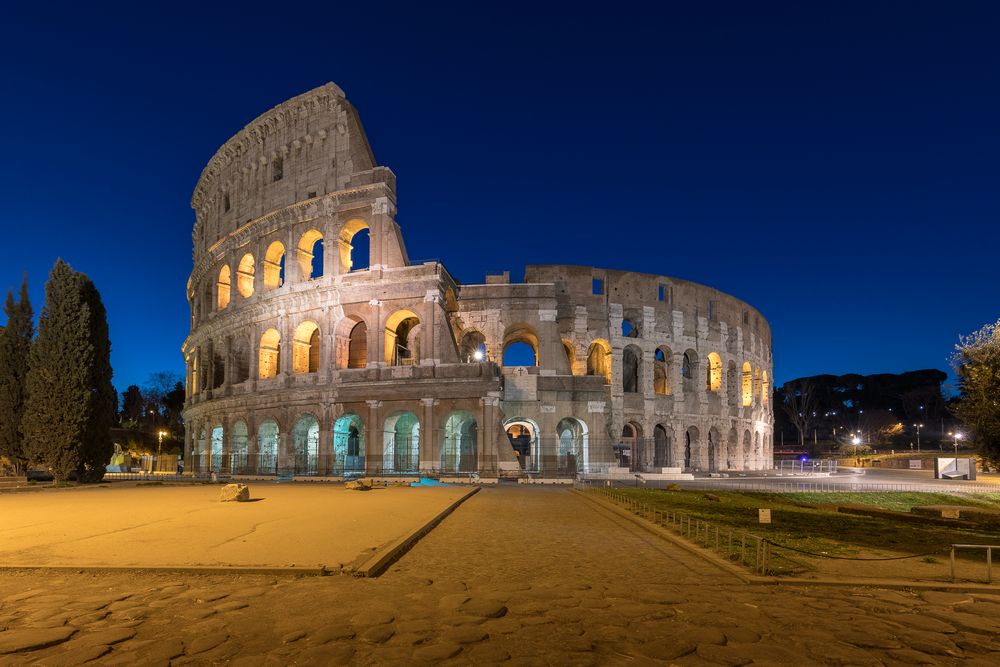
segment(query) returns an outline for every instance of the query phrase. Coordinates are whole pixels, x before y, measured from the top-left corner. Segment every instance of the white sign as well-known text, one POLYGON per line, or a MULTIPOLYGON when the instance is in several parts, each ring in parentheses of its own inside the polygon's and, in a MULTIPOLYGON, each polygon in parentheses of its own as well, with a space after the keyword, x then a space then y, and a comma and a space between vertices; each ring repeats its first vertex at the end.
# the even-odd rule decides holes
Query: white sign
POLYGON ((909 469, 922 469, 922 460, 918 459, 910 459, 909 462, 909 469))
POLYGON ((764 524, 771 524, 771 509, 758 509, 759 523, 764 524))

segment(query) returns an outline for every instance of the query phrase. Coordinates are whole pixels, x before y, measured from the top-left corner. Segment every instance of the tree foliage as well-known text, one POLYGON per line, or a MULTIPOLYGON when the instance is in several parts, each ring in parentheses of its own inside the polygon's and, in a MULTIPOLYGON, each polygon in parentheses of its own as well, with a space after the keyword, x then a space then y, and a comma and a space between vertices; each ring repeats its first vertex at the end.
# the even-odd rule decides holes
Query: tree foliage
POLYGON ((952 362, 957 373, 960 397, 956 405, 957 414, 971 429, 980 454, 993 466, 1000 466, 1000 319, 961 339, 956 347, 952 362))
POLYGON ((100 479, 113 450, 110 429, 117 403, 115 391, 111 384, 110 347, 105 309, 94 285, 84 274, 76 272, 62 260, 57 260, 46 284, 46 299, 39 322, 38 335, 29 355, 29 369, 25 383, 27 394, 23 422, 25 451, 32 462, 43 464, 50 468, 57 480, 65 480, 74 475, 83 482, 100 479))
POLYGON ((4 310, 7 316, 7 324, 0 332, 0 456, 8 460, 17 475, 26 473, 28 461, 24 448, 22 430, 22 421, 26 396, 25 383, 28 372, 30 350, 34 334, 33 311, 28 294, 26 276, 20 290, 19 300, 15 301, 12 291, 8 293, 4 310))
POLYGON ((799 435, 800 446, 804 448, 806 435, 813 419, 817 401, 817 394, 814 384, 809 380, 796 380, 784 384, 781 391, 781 405, 789 420, 795 427, 799 435))

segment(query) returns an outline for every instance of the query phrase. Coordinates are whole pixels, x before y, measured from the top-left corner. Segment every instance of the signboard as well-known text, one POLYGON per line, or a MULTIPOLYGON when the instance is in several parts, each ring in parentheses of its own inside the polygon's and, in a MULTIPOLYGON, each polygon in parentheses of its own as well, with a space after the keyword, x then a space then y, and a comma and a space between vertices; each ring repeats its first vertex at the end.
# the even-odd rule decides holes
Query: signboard
POLYGON ((758 509, 759 523, 764 524, 771 524, 771 509, 758 509))
POLYGON ((922 460, 918 459, 910 459, 909 462, 909 469, 922 469, 922 460))

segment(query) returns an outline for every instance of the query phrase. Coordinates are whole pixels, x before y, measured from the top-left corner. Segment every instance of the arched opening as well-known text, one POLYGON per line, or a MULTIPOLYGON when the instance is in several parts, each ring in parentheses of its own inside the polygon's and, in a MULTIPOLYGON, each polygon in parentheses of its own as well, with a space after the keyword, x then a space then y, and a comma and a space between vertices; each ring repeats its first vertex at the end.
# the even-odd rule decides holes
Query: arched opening
POLYGON ((354 325, 350 332, 348 344, 347 368, 365 368, 367 364, 367 325, 363 320, 354 325))
POLYGON ((707 457, 708 469, 710 471, 716 471, 718 467, 719 456, 718 449, 720 442, 720 435, 718 431, 714 426, 709 430, 708 437, 707 457))
POLYGON ((347 414, 337 419, 334 425, 333 437, 334 443, 335 469, 347 472, 363 472, 365 468, 365 455, 366 445, 364 423, 361 417, 355 414, 347 414))
POLYGON ((508 328, 504 335, 503 354, 503 366, 507 367, 516 366, 538 366, 538 340, 537 335, 529 325, 515 325, 508 328))
POLYGON ((317 325, 311 321, 305 321, 297 326, 293 336, 293 353, 292 360, 294 373, 318 373, 320 360, 320 333, 317 325))
POLYGON ((630 338, 639 338, 639 329, 636 325, 635 322, 626 318, 622 320, 622 325, 621 329, 623 337, 630 338))
POLYGON ((696 357, 693 351, 689 350, 684 353, 682 360, 682 378, 686 381, 693 380, 695 372, 696 357))
POLYGON ((654 353, 654 390, 657 395, 668 395, 672 394, 670 383, 670 367, 671 353, 668 347, 658 347, 654 353))
POLYGON ((574 369, 576 361, 575 348, 570 340, 563 338, 562 343, 566 358, 570 375, 574 375, 574 369))
POLYGON ((742 369, 742 405, 745 407, 752 406, 753 396, 752 370, 749 362, 744 362, 742 369))
POLYGON ((196 395, 200 389, 199 385, 198 368, 198 357, 200 350, 196 349, 190 359, 191 375, 190 395, 196 395))
POLYGON ((715 352, 710 352, 707 357, 706 378, 706 387, 709 392, 716 393, 720 391, 722 384, 722 364, 721 357, 715 352))
POLYGON ((385 352, 387 365, 414 365, 418 362, 419 330, 420 321, 416 314, 409 310, 399 310, 390 315, 386 323, 385 334, 385 352))
POLYGON ((575 418, 569 417, 560 420, 556 427, 559 445, 559 472, 571 475, 581 472, 586 472, 588 465, 588 430, 585 422, 575 418))
POLYGON ((659 469, 664 467, 668 467, 672 465, 671 456, 671 435, 665 426, 659 424, 654 427, 654 449, 653 464, 655 469, 659 469))
POLYGON ((222 387, 225 381, 225 357, 222 351, 222 345, 215 343, 212 348, 213 349, 212 360, 212 387, 213 389, 222 387))
POLYGON ((587 364, 587 375, 598 376, 605 378, 605 384, 610 383, 611 375, 611 352, 610 345, 602 339, 596 339, 591 344, 588 351, 587 364))
POLYGON ((752 452, 751 435, 749 430, 744 431, 743 444, 743 453, 744 469, 753 469, 753 461, 752 452))
POLYGON ((267 379, 276 377, 280 370, 280 335, 276 329, 270 328, 265 331, 261 338, 259 352, 259 379, 267 379))
POLYGON ((622 365, 623 377, 622 375, 623 391, 626 393, 635 393, 639 392, 640 363, 641 351, 637 348, 633 346, 628 346, 623 350, 622 365))
POLYGON ((440 462, 442 472, 473 472, 477 470, 477 447, 478 427, 476 419, 468 411, 457 411, 450 414, 445 423, 440 462))
POLYGON ((388 472, 417 472, 419 465, 420 424, 413 412, 400 412, 386 418, 383 429, 383 469, 388 472))
POLYGON ((293 428, 292 434, 294 461, 294 474, 311 475, 317 473, 317 466, 319 446, 319 422, 312 414, 305 414, 299 418, 293 428))
POLYGON ((738 378, 736 366, 733 361, 729 361, 726 377, 727 395, 727 403, 730 405, 736 405, 738 400, 737 388, 738 378))
POLYGON ((297 251, 300 273, 304 280, 313 280, 322 277, 324 273, 323 258, 323 235, 318 231, 313 229, 306 232, 301 236, 298 244, 297 251))
POLYGON ((698 442, 699 432, 697 428, 692 426, 688 428, 685 434, 685 442, 683 455, 684 457, 684 469, 692 469, 693 456, 698 446, 698 442))
POLYGON ((634 462, 638 460, 637 456, 642 434, 642 430, 640 425, 634 422, 626 422, 623 427, 621 437, 619 442, 614 448, 614 453, 620 467, 626 468, 630 468, 634 462))
POLYGON ((338 239, 340 250, 341 269, 343 273, 368 269, 370 260, 370 241, 368 224, 364 220, 358 219, 353 219, 346 222, 339 232, 338 239))
POLYGON ((246 252, 241 259, 238 265, 237 272, 237 292, 244 298, 248 298, 252 296, 254 292, 254 281, 255 271, 254 258, 252 254, 246 252))
POLYGON ((216 472, 221 471, 222 467, 224 443, 224 431, 222 425, 215 425, 211 432, 211 471, 216 472))
POLYGON ((249 471, 248 465, 249 447, 248 427, 245 421, 239 420, 233 424, 230 445, 230 470, 234 473, 243 473, 249 471))
POLYGON ((769 402, 770 392, 770 385, 767 371, 763 370, 761 376, 761 399, 762 405, 767 406, 769 402))
POLYGON ((485 336, 479 331, 470 329, 465 331, 462 335, 459 346, 459 359, 468 363, 478 363, 486 360, 487 351, 486 347, 485 336))
POLYGON ((284 284, 285 274, 285 249, 283 244, 279 241, 274 241, 268 247, 266 251, 263 266, 263 280, 265 289, 276 289, 280 287, 284 284))
POLYGON ((726 465, 727 469, 734 470, 739 468, 738 436, 735 428, 731 428, 729 432, 727 440, 726 457, 726 465))
POLYGON ((538 440, 539 434, 538 425, 533 420, 521 418, 513 418, 504 421, 504 429, 517 458, 521 468, 525 470, 539 470, 541 461, 540 444, 538 440))
POLYGON ((262 422, 258 428, 257 435, 257 472, 262 473, 275 474, 277 470, 279 443, 279 428, 277 422, 269 419, 262 422))
POLYGON ((761 372, 759 368, 754 369, 753 384, 753 390, 754 398, 759 404, 761 400, 761 372))
POLYGON ((238 384, 247 381, 250 375, 250 360, 249 345, 247 339, 242 336, 232 342, 232 361, 233 365, 232 376, 232 384, 238 384))
POLYGON ((220 270, 217 283, 217 310, 223 310, 229 306, 231 295, 231 270, 228 264, 223 266, 220 270))

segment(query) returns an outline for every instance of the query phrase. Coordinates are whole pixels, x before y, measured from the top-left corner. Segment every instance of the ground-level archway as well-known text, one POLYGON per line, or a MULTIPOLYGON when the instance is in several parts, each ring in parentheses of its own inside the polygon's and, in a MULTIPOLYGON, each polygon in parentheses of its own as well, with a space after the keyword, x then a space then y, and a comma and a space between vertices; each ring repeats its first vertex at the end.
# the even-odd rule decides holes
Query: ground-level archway
POLYGON ((419 468, 420 436, 420 422, 412 412, 396 412, 385 419, 383 427, 383 446, 382 469, 387 472, 408 473, 416 473, 419 468))
POLYGON ((466 411, 455 411, 450 414, 445 422, 441 446, 440 465, 442 472, 475 472, 477 468, 477 452, 478 424, 472 414, 466 411))
POLYGON ((355 414, 347 414, 337 419, 334 425, 333 433, 334 467, 336 471, 351 472, 363 472, 365 468, 365 432, 364 423, 361 417, 355 414))

